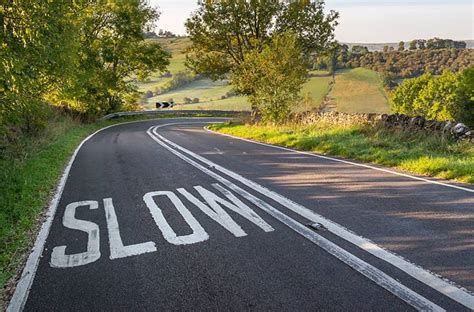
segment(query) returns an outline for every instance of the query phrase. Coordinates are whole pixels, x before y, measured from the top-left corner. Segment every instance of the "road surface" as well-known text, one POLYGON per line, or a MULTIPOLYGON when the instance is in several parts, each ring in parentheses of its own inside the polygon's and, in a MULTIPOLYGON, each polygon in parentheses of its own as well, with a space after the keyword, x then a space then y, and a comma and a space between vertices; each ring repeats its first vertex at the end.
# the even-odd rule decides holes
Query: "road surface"
POLYGON ((474 192, 469 186, 438 184, 358 164, 296 152, 212 133, 202 128, 207 124, 221 119, 164 119, 118 125, 103 130, 90 137, 79 149, 52 205, 51 209, 8 310, 42 311, 219 310, 264 310, 399 311, 403 310, 468 311, 474 308, 474 192))

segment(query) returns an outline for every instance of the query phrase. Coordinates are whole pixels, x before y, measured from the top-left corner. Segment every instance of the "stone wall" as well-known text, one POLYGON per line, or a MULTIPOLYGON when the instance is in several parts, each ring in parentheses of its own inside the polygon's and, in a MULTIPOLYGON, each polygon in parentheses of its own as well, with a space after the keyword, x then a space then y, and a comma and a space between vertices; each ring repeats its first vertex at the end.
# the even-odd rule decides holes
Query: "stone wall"
POLYGON ((320 122, 326 122, 334 124, 346 125, 359 124, 369 124, 380 125, 385 127, 402 129, 420 131, 425 131, 428 133, 439 133, 439 134, 452 137, 457 140, 466 140, 474 142, 474 130, 461 123, 450 121, 444 121, 428 120, 420 116, 412 117, 401 114, 378 114, 372 113, 362 114, 352 114, 333 112, 309 112, 295 115, 294 120, 303 124, 312 124, 320 122))

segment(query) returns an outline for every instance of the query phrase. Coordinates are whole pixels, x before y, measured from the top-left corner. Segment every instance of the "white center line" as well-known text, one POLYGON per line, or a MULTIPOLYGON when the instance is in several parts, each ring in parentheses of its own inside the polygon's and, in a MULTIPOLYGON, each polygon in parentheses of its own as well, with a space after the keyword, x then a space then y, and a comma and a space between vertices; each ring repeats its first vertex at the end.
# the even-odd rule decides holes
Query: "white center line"
POLYGON ((391 264, 421 282, 431 287, 439 292, 474 311, 474 296, 465 289, 458 287, 452 282, 437 276, 417 265, 408 261, 402 257, 377 245, 365 237, 360 236, 344 227, 285 197, 258 184, 203 157, 184 148, 158 134, 157 129, 162 127, 185 123, 170 123, 154 127, 153 131, 155 135, 166 143, 222 173, 238 181, 261 194, 278 202, 287 208, 313 222, 323 224, 329 231, 353 244, 371 254, 391 264))
POLYGON ((323 237, 317 234, 302 224, 284 214, 272 206, 254 196, 238 186, 174 149, 161 140, 167 140, 155 132, 158 127, 151 127, 147 132, 150 137, 160 145, 180 158, 218 181, 232 190, 245 198, 296 232, 300 234, 332 255, 390 292, 415 308, 424 311, 444 311, 444 309, 415 292, 397 281, 380 270, 360 259, 323 237))

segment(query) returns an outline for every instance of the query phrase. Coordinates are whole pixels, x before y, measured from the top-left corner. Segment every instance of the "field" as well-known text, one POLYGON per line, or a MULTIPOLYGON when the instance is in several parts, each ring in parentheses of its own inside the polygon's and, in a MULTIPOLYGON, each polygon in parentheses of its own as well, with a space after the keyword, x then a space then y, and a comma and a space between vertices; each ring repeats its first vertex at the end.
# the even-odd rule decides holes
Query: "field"
MULTIPOLYGON (((330 102, 325 106, 325 110, 333 110, 350 113, 359 112, 367 112, 384 113, 389 112, 389 107, 379 74, 373 71, 361 68, 339 71, 336 75, 335 84, 329 95, 330 102)), ((249 110, 250 106, 246 98, 237 96, 221 99, 221 97, 231 90, 231 86, 225 81, 212 81, 206 78, 201 78, 178 88, 141 101, 146 109, 154 109, 156 101, 167 101, 172 100, 177 104, 174 109, 192 109, 249 110), (198 98, 200 103, 184 104, 184 98, 198 98)), ((296 108, 296 112, 318 109, 329 91, 332 78, 326 72, 312 71, 311 76, 302 88, 301 95, 304 99, 296 108)), ((189 38, 172 38, 170 39, 158 39, 164 48, 173 55, 168 69, 172 75, 186 70, 185 64, 185 50, 190 44, 189 38)), ((154 92, 168 82, 171 78, 160 77, 161 73, 154 73, 149 80, 138 83, 139 90, 143 92, 150 91, 154 92)))
POLYGON ((355 68, 357 69, 343 70, 339 71, 336 75, 334 87, 329 95, 332 110, 349 113, 388 113, 390 110, 385 91, 379 74, 370 70, 362 68, 355 68))
MULTIPOLYGON (((189 39, 185 38, 172 38, 168 39, 159 39, 157 40, 162 46, 166 50, 171 53, 172 57, 170 60, 170 65, 168 66, 168 70, 171 74, 175 74, 186 69, 185 64, 185 55, 184 50, 188 47, 190 43, 189 39)), ((140 91, 144 92, 149 90, 153 91, 157 88, 164 85, 171 78, 161 78, 161 73, 155 73, 146 81, 140 81, 137 85, 140 91)))

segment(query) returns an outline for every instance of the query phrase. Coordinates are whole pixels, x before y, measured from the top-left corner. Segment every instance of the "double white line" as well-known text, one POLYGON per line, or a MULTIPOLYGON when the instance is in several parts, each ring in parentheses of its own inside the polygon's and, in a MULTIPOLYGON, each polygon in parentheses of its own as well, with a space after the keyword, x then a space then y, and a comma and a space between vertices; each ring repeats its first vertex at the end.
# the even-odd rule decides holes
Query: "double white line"
POLYGON ((279 203, 286 208, 313 222, 321 223, 333 234, 342 238, 371 254, 391 264, 421 282, 431 287, 446 296, 474 311, 474 296, 467 291, 456 286, 452 283, 412 263, 393 253, 386 250, 367 239, 354 233, 342 226, 289 199, 211 161, 161 136, 156 130, 162 127, 180 124, 201 123, 203 122, 185 122, 183 123, 170 123, 152 127, 147 130, 147 134, 158 144, 183 160, 216 180, 252 203, 338 259, 387 290, 418 310, 425 311, 445 311, 444 309, 405 286, 380 270, 343 249, 267 203, 246 191, 215 172, 216 171, 243 184, 253 190, 279 203))

